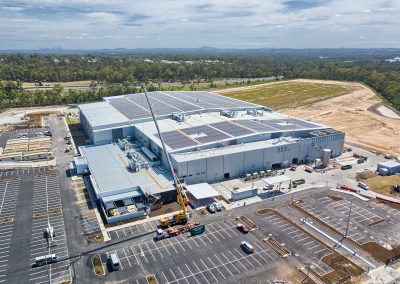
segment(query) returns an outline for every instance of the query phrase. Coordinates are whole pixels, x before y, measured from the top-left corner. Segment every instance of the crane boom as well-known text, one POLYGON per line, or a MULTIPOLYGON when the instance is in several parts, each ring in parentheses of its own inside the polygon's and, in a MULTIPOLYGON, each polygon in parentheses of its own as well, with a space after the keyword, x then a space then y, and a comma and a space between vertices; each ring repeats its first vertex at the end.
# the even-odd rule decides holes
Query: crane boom
POLYGON ((146 87, 144 83, 143 82, 142 86, 145 96, 147 102, 152 116, 154 122, 160 139, 164 153, 166 157, 168 164, 168 165, 173 176, 174 182, 176 187, 178 187, 180 184, 174 172, 170 158, 166 148, 164 140, 160 130, 159 127, 157 120, 148 96, 146 87))
POLYGON ((148 95, 146 87, 144 83, 142 83, 142 87, 144 91, 145 97, 151 113, 154 122, 162 145, 163 151, 167 160, 169 168, 174 180, 174 185, 176 189, 178 197, 178 201, 181 206, 182 210, 181 215, 185 216, 187 215, 186 204, 183 197, 183 189, 181 183, 180 183, 178 178, 174 171, 168 152, 166 148, 164 140, 160 130, 159 126, 148 95))

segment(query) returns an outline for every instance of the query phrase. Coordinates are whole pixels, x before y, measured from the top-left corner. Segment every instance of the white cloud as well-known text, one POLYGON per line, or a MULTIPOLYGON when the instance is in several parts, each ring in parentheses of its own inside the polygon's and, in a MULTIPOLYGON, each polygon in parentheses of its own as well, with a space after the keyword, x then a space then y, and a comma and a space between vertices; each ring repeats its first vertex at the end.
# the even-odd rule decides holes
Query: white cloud
POLYGON ((20 49, 46 45, 61 46, 65 48, 113 48, 120 47, 133 48, 160 47, 160 38, 164 47, 196 47, 205 45, 219 47, 288 47, 292 48, 313 47, 369 47, 380 46, 397 47, 392 39, 399 37, 398 27, 400 23, 400 1, 394 0, 381 1, 375 0, 352 1, 339 0, 311 2, 302 0, 289 2, 284 0, 224 0, 200 0, 196 1, 168 0, 133 1, 129 0, 22 0, 16 1, 0 0, 0 39, 0 49, 20 49), (354 38, 361 38, 359 35, 374 34, 376 41, 354 43, 354 38))

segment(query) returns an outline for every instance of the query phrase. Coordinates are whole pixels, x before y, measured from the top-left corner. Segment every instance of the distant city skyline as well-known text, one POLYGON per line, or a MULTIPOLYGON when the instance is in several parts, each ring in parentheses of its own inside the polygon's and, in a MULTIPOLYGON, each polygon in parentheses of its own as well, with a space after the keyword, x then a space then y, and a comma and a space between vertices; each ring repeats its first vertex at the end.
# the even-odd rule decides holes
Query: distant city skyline
POLYGON ((359 1, 329 0, 289 0, 283 1, 261 0, 201 1, 163 0, 136 1, 120 0, 109 1, 103 0, 30 0, 0 0, 0 49, 38 49, 58 47, 65 49, 162 48, 194 48, 204 46, 223 48, 339 48, 400 48, 400 1, 390 0, 385 1, 367 0, 359 1))

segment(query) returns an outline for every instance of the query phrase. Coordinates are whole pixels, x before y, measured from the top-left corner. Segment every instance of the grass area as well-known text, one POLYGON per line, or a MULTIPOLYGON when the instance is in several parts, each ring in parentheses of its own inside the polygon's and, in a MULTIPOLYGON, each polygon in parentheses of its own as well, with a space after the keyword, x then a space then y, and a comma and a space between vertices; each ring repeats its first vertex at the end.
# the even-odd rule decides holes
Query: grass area
POLYGON ((30 116, 34 115, 41 116, 46 116, 52 114, 56 114, 60 112, 56 111, 48 110, 50 111, 41 110, 43 111, 37 111, 31 112, 26 115, 30 116))
MULTIPOLYGON (((90 85, 91 81, 90 80, 86 80, 84 81, 78 81, 60 82, 42 82, 43 86, 41 87, 46 87, 50 85, 54 85, 59 84, 64 87, 78 86, 81 87, 87 87, 90 85)), ((25 82, 22 83, 23 88, 30 88, 35 87, 35 83, 25 82)))
POLYGON ((67 116, 66 119, 66 120, 68 124, 68 125, 79 124, 79 119, 77 118, 67 116))
POLYGON ((105 273, 104 268, 99 255, 96 255, 92 257, 92 261, 94 269, 95 274, 98 275, 104 275, 105 273))
POLYGON ((330 84, 308 83, 285 81, 277 83, 255 87, 248 90, 241 90, 223 93, 223 95, 242 100, 270 107, 274 109, 280 109, 299 106, 313 103, 337 96, 343 95, 349 92, 349 87, 330 84))
POLYGON ((94 243, 100 243, 104 241, 104 239, 103 235, 99 234, 98 235, 94 235, 88 236, 86 237, 89 242, 94 243))
POLYGON ((5 224, 13 222, 14 219, 12 218, 1 218, 0 220, 0 224, 5 224))
POLYGON ((33 217, 40 217, 53 215, 57 215, 62 213, 62 210, 60 209, 55 209, 53 210, 45 211, 41 212, 33 213, 33 217))
POLYGON ((392 186, 396 184, 400 184, 400 176, 395 175, 389 176, 380 176, 379 175, 366 179, 362 181, 367 184, 370 188, 372 190, 378 193, 380 193, 389 196, 400 197, 400 194, 392 192, 392 186))
POLYGON ((149 284, 158 284, 158 282, 155 276, 156 275, 150 275, 146 276, 146 278, 149 284))

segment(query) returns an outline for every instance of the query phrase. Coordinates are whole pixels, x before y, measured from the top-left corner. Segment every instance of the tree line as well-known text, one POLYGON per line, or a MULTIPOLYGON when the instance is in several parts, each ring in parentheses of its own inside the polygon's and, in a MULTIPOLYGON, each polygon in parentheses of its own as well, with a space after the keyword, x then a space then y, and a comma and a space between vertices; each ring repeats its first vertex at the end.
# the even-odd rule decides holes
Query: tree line
MULTIPOLYGON (((277 76, 282 76, 287 79, 302 78, 354 81, 361 82, 371 87, 377 92, 388 102, 400 110, 400 62, 386 60, 400 54, 400 50, 379 50, 365 51, 332 49, 334 50, 298 50, 266 51, 260 50, 250 51, 213 51, 198 54, 184 53, 143 54, 105 55, 40 55, 36 54, 24 55, 18 54, 0 55, 0 108, 6 107, 80 103, 84 102, 101 100, 104 96, 111 96, 140 91, 135 87, 139 82, 147 82, 151 91, 159 88, 158 82, 192 82, 192 89, 199 88, 198 82, 203 81, 210 82, 210 87, 215 87, 212 82, 217 79, 224 78, 253 78, 277 76), (92 88, 88 90, 65 90, 57 83, 53 89, 29 91, 22 88, 21 82, 63 82, 80 80, 94 80, 102 83, 100 88, 92 88)), ((179 89, 179 87, 169 87, 169 89, 179 89)))

